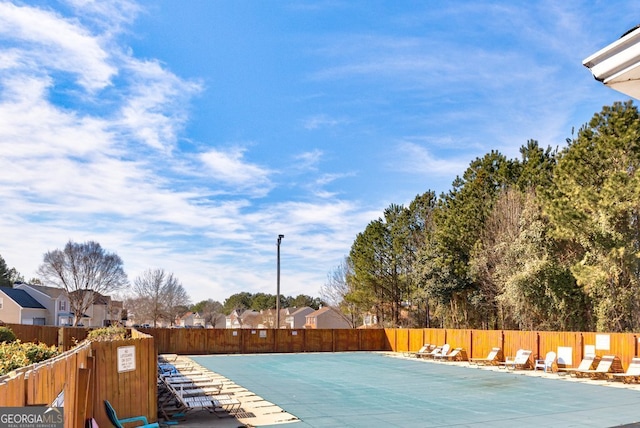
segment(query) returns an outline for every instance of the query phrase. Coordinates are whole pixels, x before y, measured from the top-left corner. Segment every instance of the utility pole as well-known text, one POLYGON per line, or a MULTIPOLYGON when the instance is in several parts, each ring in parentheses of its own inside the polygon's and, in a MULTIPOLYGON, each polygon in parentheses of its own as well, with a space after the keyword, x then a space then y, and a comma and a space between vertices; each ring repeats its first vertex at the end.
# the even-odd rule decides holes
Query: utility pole
POLYGON ((280 246, 281 242, 285 235, 279 234, 277 241, 277 284, 276 307, 276 324, 275 328, 278 329, 280 328, 280 246))

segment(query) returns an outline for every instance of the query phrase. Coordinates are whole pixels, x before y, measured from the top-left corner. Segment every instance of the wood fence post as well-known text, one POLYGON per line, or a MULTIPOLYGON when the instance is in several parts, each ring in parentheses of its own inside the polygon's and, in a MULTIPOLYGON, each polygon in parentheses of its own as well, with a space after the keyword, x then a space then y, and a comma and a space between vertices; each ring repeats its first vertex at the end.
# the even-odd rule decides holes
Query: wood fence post
POLYGON ((74 422, 73 426, 77 428, 82 428, 85 426, 85 422, 87 418, 87 409, 89 397, 91 396, 90 391, 90 387, 91 369, 87 368, 78 368, 76 380, 77 382, 75 394, 75 408, 67 407, 69 410, 73 409, 73 415, 68 415, 67 417, 72 416, 74 422))

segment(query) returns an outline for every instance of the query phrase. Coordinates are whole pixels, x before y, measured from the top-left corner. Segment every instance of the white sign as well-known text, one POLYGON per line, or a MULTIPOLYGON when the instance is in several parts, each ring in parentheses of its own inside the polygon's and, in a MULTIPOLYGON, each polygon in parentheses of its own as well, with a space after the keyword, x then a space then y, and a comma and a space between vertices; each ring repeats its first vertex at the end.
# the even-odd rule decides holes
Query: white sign
POLYGON ((557 360, 558 364, 562 364, 570 366, 573 365, 572 347, 558 347, 557 350, 557 360))
POLYGON ((596 350, 606 350, 606 351, 610 350, 610 336, 605 334, 596 334, 596 342, 595 346, 596 350))
POLYGON ((292 331, 292 336, 297 336, 297 331, 295 330, 292 331))
POLYGON ((584 345, 584 355, 596 355, 596 349, 595 345, 584 345))
POLYGON ((136 367, 135 346, 127 346, 123 347, 117 347, 117 365, 119 373, 123 372, 134 371, 136 367))
POLYGON ((259 337, 261 338, 265 338, 267 337, 267 333, 266 330, 261 330, 259 333, 259 337))

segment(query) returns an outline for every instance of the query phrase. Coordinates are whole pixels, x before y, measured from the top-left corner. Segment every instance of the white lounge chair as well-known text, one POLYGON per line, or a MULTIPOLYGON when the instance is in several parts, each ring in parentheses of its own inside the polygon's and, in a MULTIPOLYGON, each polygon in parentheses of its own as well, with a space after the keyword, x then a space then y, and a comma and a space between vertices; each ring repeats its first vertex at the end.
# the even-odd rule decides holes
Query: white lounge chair
POLYGON ((530 359, 532 352, 531 350, 519 349, 514 357, 507 357, 503 363, 502 362, 500 366, 505 368, 514 370, 517 369, 523 369, 529 367, 530 359))
POLYGON ((589 377, 593 379, 603 379, 607 378, 609 373, 613 373, 622 372, 621 366, 619 360, 616 356, 611 355, 607 355, 602 357, 596 368, 591 370, 575 371, 576 377, 589 377))
POLYGON ((640 358, 635 356, 632 360, 625 373, 608 373, 609 380, 621 380, 625 383, 631 383, 640 381, 640 358))
POLYGON ((459 347, 454 349, 446 355, 442 355, 440 358, 446 361, 467 361, 467 356, 466 351, 463 347, 459 347))
POLYGON ((542 369, 545 373, 548 371, 553 372, 553 366, 555 362, 556 358, 556 354, 554 351, 550 351, 546 354, 545 359, 536 359, 534 365, 534 372, 538 369, 542 369))
POLYGON ((437 346, 430 351, 422 353, 417 353, 416 356, 422 358, 432 358, 436 355, 440 353, 441 353, 443 347, 441 346, 437 346))
POLYGON ((469 359, 469 365, 497 365, 500 363, 500 359, 501 347, 494 347, 489 353, 486 358, 473 358, 469 359))
POLYGON ((593 368, 599 363, 600 357, 592 354, 587 354, 582 360, 578 367, 558 367, 557 371, 559 375, 560 374, 567 374, 574 376, 578 372, 589 370, 593 368))
POLYGON ((448 344, 444 344, 439 352, 435 353, 431 356, 434 359, 439 359, 443 358, 448 354, 450 349, 450 345, 448 344))
POLYGON ((433 348, 433 346, 429 344, 424 344, 419 350, 415 352, 410 352, 412 351, 402 354, 406 357, 416 357, 416 358, 421 354, 428 352, 430 352, 433 348))

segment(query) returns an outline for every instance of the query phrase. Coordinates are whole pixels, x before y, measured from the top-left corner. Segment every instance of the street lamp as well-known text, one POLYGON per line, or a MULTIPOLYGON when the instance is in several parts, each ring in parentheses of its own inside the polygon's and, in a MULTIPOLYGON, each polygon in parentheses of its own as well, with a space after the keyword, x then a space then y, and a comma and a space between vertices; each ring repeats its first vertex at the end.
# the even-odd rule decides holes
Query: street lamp
POLYGON ((276 308, 276 329, 279 329, 280 325, 280 246, 281 242, 285 235, 279 234, 277 241, 277 285, 276 308))

